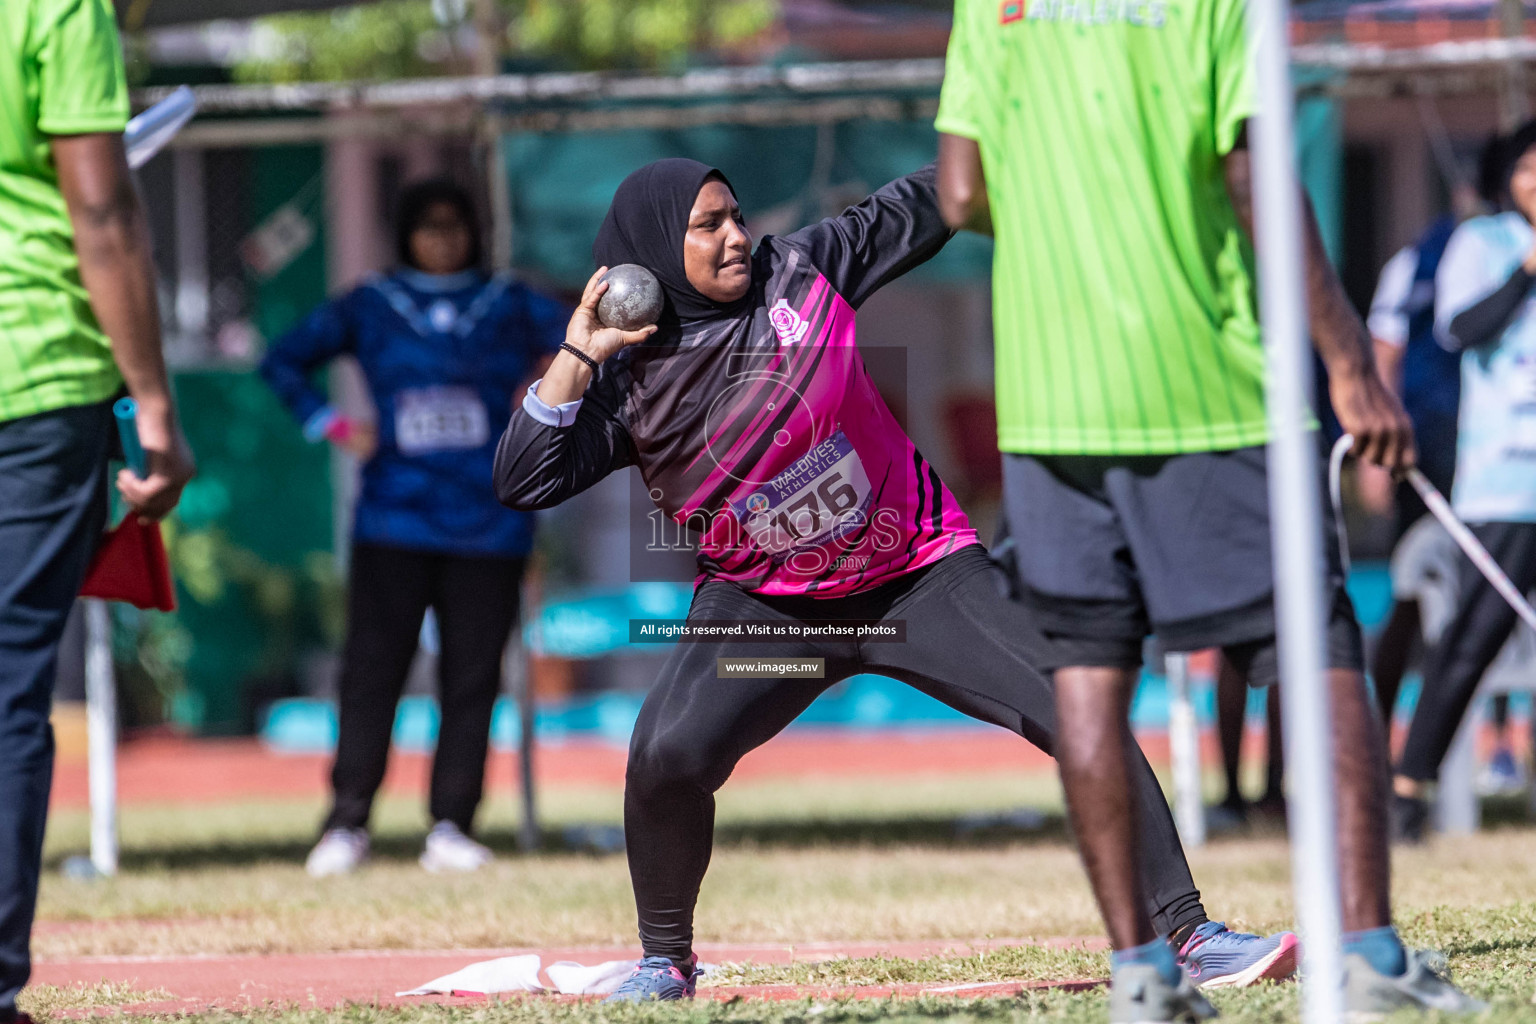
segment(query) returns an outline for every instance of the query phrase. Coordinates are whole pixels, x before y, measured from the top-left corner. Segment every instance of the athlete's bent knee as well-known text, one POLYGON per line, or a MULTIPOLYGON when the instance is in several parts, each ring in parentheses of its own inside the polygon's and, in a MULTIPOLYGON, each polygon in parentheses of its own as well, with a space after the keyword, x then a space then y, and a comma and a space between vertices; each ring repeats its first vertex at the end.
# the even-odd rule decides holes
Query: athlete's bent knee
POLYGON ((626 773, 626 784, 637 793, 690 791, 712 793, 723 785, 734 767, 734 759, 720 757, 696 742, 688 742, 685 737, 656 737, 632 746, 626 773))

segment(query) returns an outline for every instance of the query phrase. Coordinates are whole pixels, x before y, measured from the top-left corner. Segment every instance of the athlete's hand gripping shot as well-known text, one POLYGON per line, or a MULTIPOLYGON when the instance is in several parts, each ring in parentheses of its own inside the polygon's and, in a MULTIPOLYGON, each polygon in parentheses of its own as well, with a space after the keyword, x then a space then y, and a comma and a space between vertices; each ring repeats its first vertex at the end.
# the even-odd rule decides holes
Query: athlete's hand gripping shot
MULTIPOLYGON (((936 254, 952 235, 939 213, 932 166, 895 181, 841 214, 754 247, 733 190, 723 173, 695 161, 670 158, 639 169, 619 186, 593 249, 599 267, 639 263, 659 280, 667 300, 655 327, 627 333, 595 326, 601 269, 590 281, 561 353, 514 414, 496 452, 495 483, 502 502, 522 510, 554 507, 616 470, 637 465, 655 505, 702 537, 689 624, 746 620, 785 626, 783 639, 737 643, 692 640, 677 644, 645 702, 630 743, 624 825, 644 956, 616 1000, 679 999, 693 994, 698 976, 692 938, 695 902, 711 855, 714 797, 741 757, 780 732, 828 688, 856 673, 875 672, 898 679, 980 720, 1008 728, 1048 752, 1054 748, 1054 694, 1033 663, 1037 634, 1026 611, 1005 599, 1005 583, 950 492, 901 428, 871 381, 856 342, 856 310, 877 289, 936 254), (716 658, 811 659, 824 668, 819 679, 721 674, 716 658), (900 641, 803 635, 808 621, 851 620, 891 627, 900 641)), ((1206 918, 1165 801, 1146 760, 1137 755, 1131 768, 1144 839, 1135 853, 1147 914, 1185 949, 1187 965, 1206 985, 1230 985, 1286 976, 1294 969, 1295 936, 1244 936, 1206 918)))
POLYGON ((644 341, 656 332, 655 324, 631 331, 604 326, 598 315, 598 307, 610 285, 603 279, 609 268, 601 266, 586 283, 581 301, 571 318, 561 350, 537 386, 538 399, 552 407, 580 400, 594 372, 604 363, 627 347, 644 341))

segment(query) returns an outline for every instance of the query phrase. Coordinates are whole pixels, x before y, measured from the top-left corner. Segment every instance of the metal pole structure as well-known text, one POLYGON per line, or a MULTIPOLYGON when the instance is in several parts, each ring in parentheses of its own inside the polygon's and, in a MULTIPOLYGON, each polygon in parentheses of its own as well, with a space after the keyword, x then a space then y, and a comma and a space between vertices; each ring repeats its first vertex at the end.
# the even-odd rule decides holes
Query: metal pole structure
MULTIPOLYGON (((536 711, 529 649, 525 643, 515 640, 507 663, 510 668, 513 658, 518 658, 520 671, 516 673, 516 694, 519 724, 518 754, 522 804, 522 821, 518 836, 519 848, 526 852, 536 851, 541 841, 536 802, 536 782, 534 773, 535 719, 536 711)), ((488 109, 480 123, 482 140, 485 147, 485 170, 492 223, 491 258, 496 272, 509 272, 512 264, 512 210, 506 163, 498 119, 488 109)), ((474 64, 477 74, 494 78, 499 72, 503 23, 495 0, 473 0, 473 18, 477 39, 474 64)))
POLYGON ((495 118, 487 118, 483 133, 486 148, 486 174, 492 226, 491 256, 493 269, 499 273, 508 273, 512 267, 513 245, 513 214, 507 163, 498 122, 495 118))
MULTIPOLYGON (((1504 85, 1500 106, 1500 130, 1507 133, 1514 130, 1529 117, 1530 109, 1527 90, 1527 75, 1524 62, 1518 59, 1511 59, 1505 64, 1504 85)), ((1501 36, 1506 39, 1523 39, 1525 34, 1523 0, 1499 0, 1498 6, 1501 36)))
POLYGON ((524 665, 517 691, 519 719, 519 765, 521 781, 523 819, 519 834, 519 847, 528 853, 537 850, 541 841, 540 827, 537 814, 534 760, 536 713, 531 666, 527 649, 520 644, 518 650, 524 665))
POLYGON ((176 247, 176 282, 174 308, 178 339, 184 352, 194 341, 200 356, 208 351, 209 301, 209 262, 204 164, 205 152, 193 149, 178 149, 173 152, 173 169, 175 188, 174 234, 176 247))
POLYGON ((1311 359, 1304 297, 1300 191, 1295 169, 1293 90, 1286 47, 1289 6, 1288 0, 1249 0, 1249 24, 1255 56, 1259 116, 1251 124, 1262 325, 1266 354, 1269 443, 1269 506, 1272 523, 1279 662, 1284 688, 1284 734, 1287 769, 1291 780, 1288 800, 1295 899, 1304 952, 1303 1019, 1308 1024, 1337 1024, 1343 1015, 1341 919, 1330 712, 1323 660, 1322 529, 1315 435, 1310 419, 1311 359))
POLYGON ((532 646, 520 630, 515 630, 503 657, 503 678, 508 681, 516 704, 518 721, 517 748, 522 817, 518 833, 518 847, 525 852, 535 852, 541 844, 541 832, 537 815, 536 792, 533 759, 535 743, 535 705, 531 666, 532 646))
POLYGON ((84 602, 86 625, 86 672, 89 801, 90 809, 90 862, 99 876, 114 876, 118 868, 117 794, 116 783, 116 702, 111 643, 111 621, 106 602, 87 598, 84 602))
POLYGON ((1205 845, 1206 827, 1202 788, 1202 769, 1199 742, 1199 725, 1192 698, 1188 656, 1184 654, 1166 654, 1165 668, 1169 692, 1169 733, 1173 772, 1175 821, 1184 846, 1195 847, 1205 845))
MULTIPOLYGON (((512 264, 512 206, 508 180, 508 170, 497 117, 488 108, 481 120, 481 136, 486 149, 484 156, 490 215, 492 223, 491 258, 493 269, 500 273, 510 272, 512 264)), ((474 0, 473 18, 477 40, 473 69, 480 75, 491 79, 499 74, 504 25, 495 0, 474 0)))

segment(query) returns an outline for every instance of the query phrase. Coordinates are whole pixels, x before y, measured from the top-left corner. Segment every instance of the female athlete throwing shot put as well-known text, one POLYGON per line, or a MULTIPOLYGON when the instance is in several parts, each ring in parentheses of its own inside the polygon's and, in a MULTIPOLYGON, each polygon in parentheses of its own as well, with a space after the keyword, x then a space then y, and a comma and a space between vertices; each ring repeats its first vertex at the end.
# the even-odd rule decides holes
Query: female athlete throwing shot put
MULTIPOLYGON (((855 340, 855 311, 875 290, 936 254, 951 236, 940 215, 932 166, 893 182, 838 216, 753 247, 731 187, 722 173, 692 160, 668 159, 642 167, 621 183, 594 245, 595 273, 569 326, 562 352, 516 411, 496 453, 495 479, 501 501, 519 510, 553 507, 617 469, 637 464, 654 501, 668 516, 700 532, 699 576, 688 620, 796 624, 822 620, 856 620, 904 628, 904 639, 828 637, 678 644, 644 703, 630 746, 624 823, 644 957, 615 999, 678 999, 695 991, 692 915, 712 847, 714 795, 743 755, 780 732, 830 686, 856 673, 875 672, 898 679, 978 719, 1003 726, 1050 752, 1054 733, 1053 692, 1031 662, 1032 627, 1025 612, 1002 597, 1005 586, 951 493, 894 419, 867 374, 855 340), (658 324, 630 332, 601 326, 596 315, 605 267, 638 263, 659 279, 667 301, 658 324), (822 659, 823 679, 716 676, 720 657, 822 659)), ((1200 984, 1228 986, 1291 973, 1295 937, 1243 935, 1206 919, 1161 791, 1145 760, 1137 764, 1143 844, 1139 857, 1150 912, 1200 984)))

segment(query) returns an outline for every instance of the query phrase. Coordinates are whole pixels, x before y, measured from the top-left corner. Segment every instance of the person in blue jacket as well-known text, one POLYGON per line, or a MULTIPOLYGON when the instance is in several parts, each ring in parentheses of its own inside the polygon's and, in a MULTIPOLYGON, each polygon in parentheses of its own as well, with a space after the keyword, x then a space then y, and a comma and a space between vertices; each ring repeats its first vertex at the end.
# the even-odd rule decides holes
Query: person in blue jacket
POLYGON ((468 192, 448 181, 431 181, 412 186, 402 197, 397 218, 398 267, 319 307, 271 348, 259 371, 314 441, 331 440, 364 460, 351 545, 347 630, 340 681, 339 739, 332 773, 333 805, 305 868, 315 877, 350 872, 367 859, 371 804, 384 776, 394 717, 428 607, 434 609, 440 636, 439 683, 441 723, 430 788, 431 830, 421 862, 429 871, 474 870, 490 860, 490 851, 469 837, 482 790, 493 704, 499 690, 501 658, 519 609, 520 585, 534 535, 534 516, 502 507, 491 484, 496 441, 526 383, 535 378, 563 340, 570 308, 515 281, 485 273, 476 214, 468 192), (378 414, 376 427, 340 415, 310 380, 314 372, 344 352, 358 359, 378 414))

